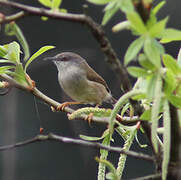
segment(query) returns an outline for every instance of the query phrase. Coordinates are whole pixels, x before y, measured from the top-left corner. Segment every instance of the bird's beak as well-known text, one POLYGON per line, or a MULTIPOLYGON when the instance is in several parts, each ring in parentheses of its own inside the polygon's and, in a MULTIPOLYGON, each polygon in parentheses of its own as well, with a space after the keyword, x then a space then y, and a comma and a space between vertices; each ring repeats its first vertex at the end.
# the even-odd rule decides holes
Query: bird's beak
POLYGON ((46 57, 42 60, 49 61, 55 61, 56 59, 56 57, 46 57))

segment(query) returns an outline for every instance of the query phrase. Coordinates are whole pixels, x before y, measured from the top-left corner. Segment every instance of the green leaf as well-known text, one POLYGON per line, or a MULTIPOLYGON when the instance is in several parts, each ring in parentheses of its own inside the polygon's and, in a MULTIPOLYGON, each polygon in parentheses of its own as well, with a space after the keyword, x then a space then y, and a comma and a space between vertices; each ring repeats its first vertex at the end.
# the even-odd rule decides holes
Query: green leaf
POLYGON ((105 13, 102 21, 102 25, 106 25, 107 23, 119 9, 119 8, 116 3, 115 1, 114 1, 110 3, 106 6, 105 11, 105 13))
POLYGON ((164 103, 163 116, 163 125, 164 129, 163 136, 163 153, 162 170, 162 180, 166 180, 167 178, 168 166, 170 158, 171 140, 171 118, 170 113, 169 104, 167 100, 166 99, 164 103))
POLYGON ((16 66, 14 75, 14 79, 18 82, 23 85, 28 85, 27 81, 26 80, 26 75, 24 71, 23 67, 21 63, 18 63, 16 66))
POLYGON ((145 55, 146 54, 140 54, 138 58, 139 64, 144 68, 148 70, 155 70, 155 66, 151 63, 145 55))
POLYGON ((107 128, 107 131, 106 129, 101 137, 94 137, 82 135, 79 135, 80 138, 88 141, 97 141, 103 139, 109 134, 109 130, 107 128))
POLYGON ((156 15, 161 8, 165 5, 166 1, 160 1, 162 2, 158 3, 159 4, 155 6, 151 12, 155 15, 156 15))
POLYGON ((0 45, 0 57, 4 57, 8 52, 6 47, 5 49, 5 47, 0 45))
POLYGON ((179 30, 174 29, 170 28, 168 28, 163 32, 162 37, 163 38, 159 41, 162 43, 168 43, 174 41, 180 41, 181 39, 181 31, 179 30))
POLYGON ((168 20, 168 17, 167 17, 162 20, 153 25, 149 30, 149 33, 151 37, 154 37, 161 38, 162 35, 164 30, 165 30, 165 27, 168 20))
POLYGON ((87 0, 88 2, 99 5, 103 5, 108 3, 113 0, 87 0))
POLYGON ((62 2, 62 0, 52 0, 52 9, 58 9, 62 2))
POLYGON ((134 59, 140 51, 143 46, 144 42, 144 40, 145 40, 143 36, 140 37, 132 42, 128 48, 126 52, 124 60, 124 64, 127 65, 130 61, 134 59))
POLYGON ((140 117, 141 121, 142 120, 150 121, 151 119, 151 109, 147 110, 145 110, 140 117))
POLYGON ((164 79, 165 81, 164 86, 164 90, 165 94, 169 95, 172 94, 175 89, 176 89, 177 85, 176 76, 175 78, 174 72, 173 72, 169 69, 167 69, 166 75, 164 79))
POLYGON ((52 3, 51 0, 38 0, 40 3, 47 7, 51 7, 52 3))
POLYGON ((155 65, 158 68, 160 68, 161 64, 161 60, 160 55, 161 53, 157 46, 159 45, 155 43, 156 40, 155 40, 149 37, 147 37, 144 44, 144 51, 151 63, 155 65))
POLYGON ((143 69, 143 68, 131 66, 132 67, 128 67, 127 69, 129 74, 130 74, 134 77, 144 77, 150 74, 146 71, 148 70, 143 69))
POLYGON ((167 96, 167 98, 171 104, 173 104, 175 107, 180 108, 181 108, 181 96, 172 95, 168 95, 170 96, 167 96))
POLYGON ((26 70, 30 63, 36 58, 45 52, 53 48, 55 48, 55 46, 46 46, 42 47, 35 53, 30 57, 25 66, 25 73, 26 71, 26 70))
POLYGON ((15 66, 4 66, 0 67, 0 74, 2 74, 6 73, 7 70, 15 68, 15 66))
POLYGON ((7 48, 8 53, 3 57, 7 59, 10 61, 15 64, 20 62, 20 47, 18 43, 14 41, 12 43, 4 45, 5 48, 7 48))
POLYGON ((171 69, 169 70, 173 70, 171 71, 176 75, 180 74, 181 72, 181 68, 178 66, 177 61, 170 55, 166 54, 164 55, 163 56, 163 62, 166 68, 171 69))
POLYGON ((118 0, 117 2, 121 10, 126 13, 134 11, 134 7, 132 1, 133 0, 118 0))
POLYGON ((21 30, 17 24, 14 22, 10 22, 12 23, 6 24, 5 28, 6 32, 6 34, 11 35, 9 36, 15 35, 18 40, 20 43, 23 49, 24 53, 24 58, 25 62, 30 56, 30 53, 28 44, 25 37, 24 36, 21 30))
POLYGON ((127 14, 127 18, 130 22, 133 29, 137 32, 139 33, 137 34, 141 34, 141 35, 146 33, 147 31, 147 29, 138 13, 134 12, 130 12, 128 13, 127 14))
POLYGON ((91 141, 97 141, 103 139, 102 137, 94 137, 82 135, 79 135, 80 138, 84 140, 91 141))

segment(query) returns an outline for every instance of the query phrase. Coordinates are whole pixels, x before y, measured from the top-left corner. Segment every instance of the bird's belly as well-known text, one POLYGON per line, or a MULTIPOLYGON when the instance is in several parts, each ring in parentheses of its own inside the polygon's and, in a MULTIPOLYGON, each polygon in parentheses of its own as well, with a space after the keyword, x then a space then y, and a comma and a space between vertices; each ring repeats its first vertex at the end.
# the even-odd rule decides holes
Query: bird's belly
MULTIPOLYGON (((85 77, 79 75, 73 74, 72 75, 68 74, 68 76, 65 76, 64 74, 64 78, 61 79, 61 75, 59 78, 59 82, 61 86, 65 93, 69 96, 74 100, 82 103, 86 103, 101 104, 105 96, 105 92, 100 92, 100 88, 97 86, 92 86, 92 84, 88 83, 88 82, 85 78, 85 77)), ((105 88, 106 94, 107 92, 105 88)))
POLYGON ((69 96, 74 100, 79 101, 84 101, 83 95, 85 94, 86 86, 87 86, 86 84, 86 80, 82 77, 80 75, 72 74, 73 75, 69 74, 67 76, 63 75, 65 76, 61 79, 61 75, 59 78, 59 82, 61 86, 65 93, 69 96))

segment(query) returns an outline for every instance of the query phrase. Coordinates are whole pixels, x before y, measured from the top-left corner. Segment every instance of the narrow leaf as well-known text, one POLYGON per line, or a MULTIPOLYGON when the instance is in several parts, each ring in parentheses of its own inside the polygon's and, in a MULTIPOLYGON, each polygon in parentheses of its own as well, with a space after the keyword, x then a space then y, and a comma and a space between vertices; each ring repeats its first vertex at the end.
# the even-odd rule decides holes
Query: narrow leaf
POLYGON ((130 21, 132 28, 140 34, 142 35, 143 34, 147 32, 147 29, 138 13, 134 12, 129 12, 127 15, 127 19, 130 21))
POLYGON ((172 95, 168 95, 170 96, 167 96, 167 98, 171 104, 173 104, 175 107, 180 108, 181 108, 181 96, 172 95))
POLYGON ((127 69, 129 73, 130 74, 134 77, 144 77, 150 74, 146 71, 148 70, 143 69, 143 68, 131 66, 132 67, 128 67, 127 69))
POLYGON ((181 73, 181 68, 178 66, 177 61, 170 55, 166 54, 164 55, 163 56, 163 62, 166 68, 170 69, 170 71, 171 69, 173 73, 176 74, 176 75, 181 73))
POLYGON ((22 32, 18 25, 14 22, 10 22, 12 23, 6 25, 6 33, 9 35, 15 35, 18 40, 20 43, 23 49, 24 55, 24 59, 25 61, 30 57, 30 53, 28 44, 25 37, 22 32))
POLYGON ((55 48, 55 46, 45 46, 41 48, 35 53, 30 57, 25 66, 25 72, 27 68, 32 61, 39 56, 45 52, 53 48, 55 48))
POLYGON ((168 28, 163 32, 162 37, 163 38, 159 41, 162 43, 168 43, 174 41, 180 41, 181 39, 181 31, 176 29, 168 28))
POLYGON ((132 42, 128 48, 126 52, 124 60, 124 64, 127 65, 130 61, 134 59, 140 51, 143 46, 144 42, 144 37, 142 36, 132 42))
POLYGON ((173 92, 176 88, 177 86, 177 82, 174 72, 169 69, 167 69, 165 78, 163 79, 165 80, 164 87, 164 93, 168 95, 168 96, 173 93, 173 92))
POLYGON ((118 0, 117 2, 121 10, 125 13, 126 13, 134 11, 134 7, 132 1, 133 0, 118 0))
POLYGON ((151 27, 149 31, 150 36, 153 37, 161 38, 161 34, 162 35, 165 28, 166 24, 168 20, 168 17, 167 17, 162 20, 158 22, 151 27))
POLYGON ((163 134, 163 153, 162 170, 162 180, 166 180, 167 178, 168 166, 170 158, 171 135, 171 120, 170 113, 169 104, 167 100, 165 100, 163 110, 163 125, 164 129, 163 134))
POLYGON ((151 109, 147 110, 146 109, 140 117, 141 121, 142 120, 150 121, 151 119, 151 109))
POLYGON ((144 68, 148 70, 155 70, 155 66, 151 63, 145 55, 146 54, 140 54, 138 58, 139 64, 144 68))
POLYGON ((50 1, 52 0, 38 0, 40 3, 47 7, 51 7, 52 2, 50 1))
POLYGON ((52 6, 53 10, 54 8, 58 9, 62 2, 62 0, 52 0, 52 6))
POLYGON ((108 3, 113 0, 87 0, 88 2, 99 5, 103 5, 108 3))
POLYGON ((16 66, 14 75, 14 79, 18 82, 23 85, 28 85, 26 79, 26 75, 24 71, 23 67, 21 63, 18 63, 16 66))
POLYGON ((0 74, 2 74, 6 73, 7 70, 15 68, 15 66, 4 66, 0 67, 0 74))
POLYGON ((161 64, 161 60, 160 55, 161 53, 157 46, 156 42, 154 41, 157 41, 149 37, 147 37, 144 44, 144 51, 151 63, 155 65, 158 68, 160 68, 161 64))
POLYGON ((155 16, 161 8, 165 5, 166 1, 161 1, 160 3, 153 8, 152 12, 155 16))
POLYGON ((13 42, 4 46, 5 48, 6 46, 8 53, 3 57, 9 60, 13 63, 15 63, 15 64, 20 62, 20 47, 18 43, 14 41, 13 42))
POLYGON ((5 49, 5 47, 0 45, 0 57, 4 57, 8 52, 6 47, 5 49))
POLYGON ((106 25, 107 23, 114 15, 119 9, 119 7, 117 6, 115 1, 114 1, 110 3, 106 6, 107 7, 111 6, 111 8, 107 8, 107 10, 105 7, 105 10, 106 10, 102 21, 102 25, 106 25))
POLYGON ((107 131, 106 129, 101 137, 94 137, 82 135, 79 135, 80 138, 88 141, 97 141, 103 139, 109 134, 109 130, 107 128, 107 131))

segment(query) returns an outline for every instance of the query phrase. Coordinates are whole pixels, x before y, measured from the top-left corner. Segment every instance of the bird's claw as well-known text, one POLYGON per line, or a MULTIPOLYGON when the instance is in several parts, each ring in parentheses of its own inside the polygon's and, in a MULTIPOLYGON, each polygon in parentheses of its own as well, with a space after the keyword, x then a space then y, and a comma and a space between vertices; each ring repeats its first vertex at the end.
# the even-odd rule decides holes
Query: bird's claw
POLYGON ((64 111, 65 107, 69 105, 69 102, 65 102, 57 106, 56 110, 59 111, 64 111))
POLYGON ((87 120, 89 124, 90 126, 91 124, 91 122, 93 117, 93 113, 90 113, 86 118, 85 120, 87 120))

